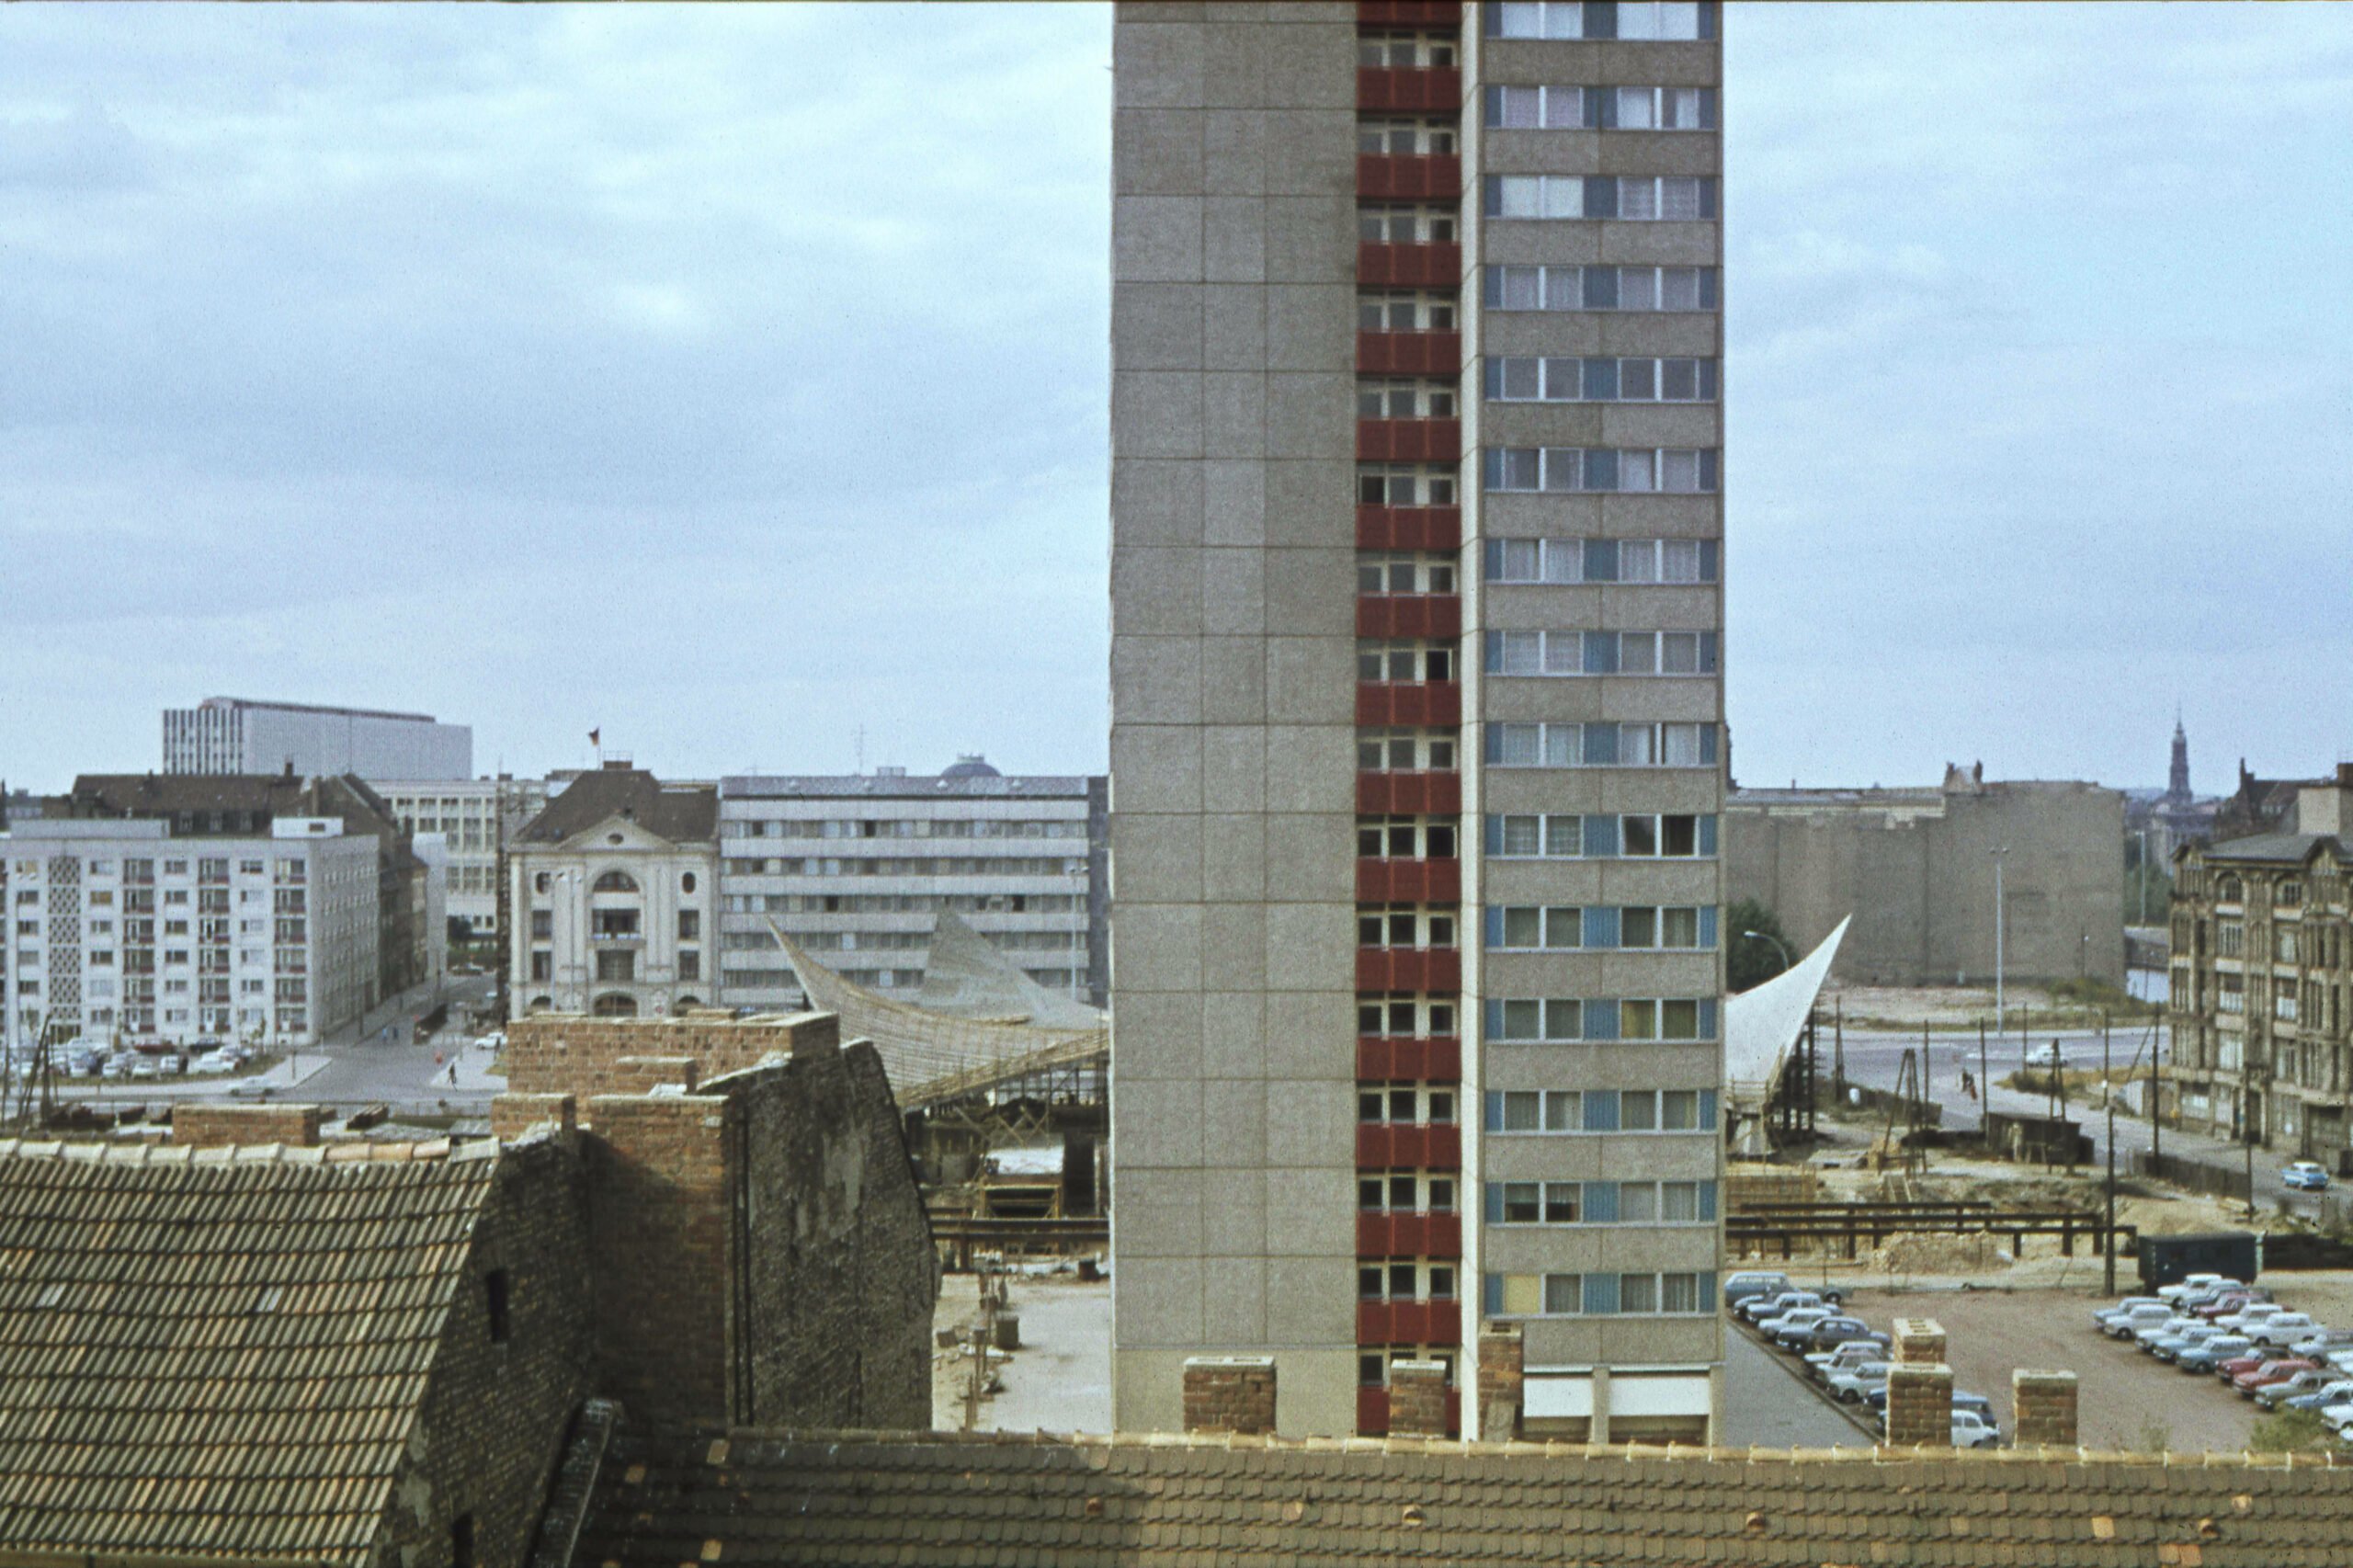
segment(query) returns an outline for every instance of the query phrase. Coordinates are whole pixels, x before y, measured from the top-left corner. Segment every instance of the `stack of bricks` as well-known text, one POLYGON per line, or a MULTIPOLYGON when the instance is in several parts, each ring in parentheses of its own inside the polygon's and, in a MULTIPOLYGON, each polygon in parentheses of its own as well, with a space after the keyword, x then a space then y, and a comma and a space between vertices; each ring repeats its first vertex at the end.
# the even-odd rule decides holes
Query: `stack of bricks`
POLYGON ((1484 1327, 1479 1335, 1477 1367, 1480 1437, 1487 1441, 1512 1441, 1519 1437, 1523 1384, 1523 1343, 1518 1324, 1506 1327, 1484 1327))
POLYGON ((324 1110, 317 1105, 284 1104, 259 1105, 208 1104, 190 1101, 178 1104, 172 1114, 172 1142, 182 1146, 204 1148, 240 1144, 313 1147, 319 1143, 324 1110))
POLYGON ((1886 1441, 1890 1446, 1950 1446, 1952 1372, 1944 1359, 1947 1342, 1944 1329, 1933 1319, 1898 1318, 1893 1324, 1894 1359, 1888 1380, 1886 1441))
POLYGON ((508 1091, 520 1094, 569 1094, 584 1110, 597 1096, 642 1094, 656 1086, 694 1085, 753 1066, 770 1057, 816 1046, 839 1045, 839 1019, 829 1014, 737 1020, 722 1014, 693 1013, 682 1018, 595 1019, 573 1015, 536 1015, 509 1023, 505 1055, 508 1091))
POLYGON ((2018 1369, 2013 1375, 2015 1426, 2013 1440, 2018 1447, 2047 1446, 2073 1448, 2078 1445, 2078 1392, 2076 1377, 2072 1371, 2018 1369))
POLYGON ((1184 1362, 1182 1400, 1184 1429, 1188 1432, 1226 1432, 1249 1436, 1273 1432, 1276 1414, 1276 1366, 1271 1357, 1208 1357, 1188 1358, 1184 1362))
POLYGON ((1447 1434, 1447 1368, 1440 1361, 1395 1361, 1391 1367, 1389 1434, 1393 1437, 1444 1437, 1447 1434))

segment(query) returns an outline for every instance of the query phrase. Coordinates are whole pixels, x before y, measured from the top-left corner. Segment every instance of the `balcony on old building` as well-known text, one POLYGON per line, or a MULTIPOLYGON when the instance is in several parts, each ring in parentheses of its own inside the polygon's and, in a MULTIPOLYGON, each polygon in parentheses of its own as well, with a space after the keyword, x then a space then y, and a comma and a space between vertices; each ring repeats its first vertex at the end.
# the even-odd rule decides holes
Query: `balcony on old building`
POLYGON ((1359 418, 1357 423, 1356 453, 1359 461, 1459 463, 1461 456, 1461 423, 1458 417, 1417 417, 1414 418, 1359 418))
POLYGON ((1411 638, 1442 640, 1460 637, 1461 630, 1461 602, 1460 595, 1449 593, 1421 594, 1358 594, 1356 611, 1356 634, 1364 638, 1411 638))
POLYGON ((1457 201, 1461 192, 1461 157, 1453 153, 1361 153, 1357 158, 1357 193, 1361 199, 1457 201))
POLYGON ((1386 1346, 1455 1345, 1460 1343, 1461 1304, 1451 1298, 1427 1301, 1358 1301, 1358 1340, 1360 1346, 1386 1346))
POLYGON ((1461 1221, 1459 1214, 1451 1211, 1402 1211, 1359 1212, 1357 1218, 1357 1256, 1360 1258, 1427 1258, 1437 1260, 1458 1260, 1461 1255, 1461 1221))
POLYGON ((1456 242, 1416 242, 1359 241, 1357 281, 1360 287, 1423 288, 1459 290, 1463 278, 1461 246, 1456 242))
POLYGON ((1461 783, 1459 770, 1361 771, 1357 775, 1356 809, 1360 814, 1456 814, 1461 811, 1461 783))
POLYGON ((1453 1037, 1358 1036, 1357 1074, 1361 1083, 1423 1082, 1449 1085, 1461 1081, 1461 1041, 1453 1037))
POLYGON ((1359 110, 1381 113, 1459 113, 1463 106, 1461 74, 1457 66, 1359 66, 1357 77, 1357 103, 1359 110))
POLYGON ((1362 549, 1451 551, 1461 546, 1461 508, 1454 506, 1403 507, 1359 503, 1356 509, 1357 545, 1362 549))
POLYGON ((1458 858, 1448 857, 1417 858, 1358 858, 1356 869, 1356 897, 1359 903, 1404 903, 1446 904, 1459 903, 1461 895, 1461 863, 1458 858))
POLYGON ((1358 681, 1355 707, 1355 722, 1360 726, 1455 726, 1461 723, 1461 687, 1458 681, 1358 681))
POLYGON ((1459 949, 1358 948, 1356 964, 1356 987, 1358 992, 1393 992, 1454 994, 1461 990, 1461 958, 1459 949))
POLYGON ((1459 379, 1462 369, 1462 341, 1461 332, 1447 330, 1358 330, 1356 344, 1356 367, 1361 374, 1432 376, 1452 380, 1459 379))
POLYGON ((1358 1122, 1357 1129, 1357 1165, 1359 1170, 1420 1169, 1451 1171, 1461 1169, 1461 1130, 1454 1123, 1358 1122))

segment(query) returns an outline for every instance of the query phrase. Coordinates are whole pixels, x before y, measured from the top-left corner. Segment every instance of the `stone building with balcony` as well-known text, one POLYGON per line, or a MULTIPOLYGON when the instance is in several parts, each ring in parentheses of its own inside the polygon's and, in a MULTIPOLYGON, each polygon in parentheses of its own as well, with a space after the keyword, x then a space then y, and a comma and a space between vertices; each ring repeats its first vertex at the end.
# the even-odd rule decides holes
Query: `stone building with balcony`
POLYGON ((511 942, 509 989, 515 1013, 578 1013, 610 1018, 667 1017, 710 1004, 715 994, 715 913, 718 907, 717 790, 709 784, 665 784, 650 773, 617 760, 580 776, 514 836, 507 852, 508 900, 517 928, 511 942))
POLYGON ((2175 853, 2168 1006, 2177 1110, 2185 1124, 2353 1172, 2353 765, 2340 765, 2333 779, 2299 788, 2291 814, 2272 831, 2209 844, 2187 844, 2175 853))

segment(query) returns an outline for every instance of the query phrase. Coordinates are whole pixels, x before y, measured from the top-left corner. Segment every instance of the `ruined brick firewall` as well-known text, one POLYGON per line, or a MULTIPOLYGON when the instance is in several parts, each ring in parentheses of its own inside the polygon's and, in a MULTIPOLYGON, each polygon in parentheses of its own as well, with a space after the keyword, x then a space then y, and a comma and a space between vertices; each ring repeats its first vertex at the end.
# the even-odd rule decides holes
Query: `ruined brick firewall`
POLYGON ((722 1017, 651 1019, 596 1019, 578 1015, 538 1014, 510 1021, 504 1061, 512 1094, 571 1094, 585 1115, 589 1099, 599 1095, 640 1095, 655 1083, 679 1080, 649 1074, 645 1059, 692 1060, 699 1082, 756 1065, 766 1057, 812 1045, 839 1043, 838 1020, 829 1013, 741 1021, 722 1017))
POLYGON ((572 1415, 589 1393, 590 1299, 585 1176, 576 1156, 553 1139, 512 1144, 501 1153, 493 1189, 479 1224, 379 1539, 375 1568, 447 1568, 452 1562, 452 1520, 472 1515, 478 1568, 522 1568, 572 1415), (488 1278, 501 1268, 506 1272, 507 1333, 503 1343, 492 1339, 488 1278))
POLYGON ((739 1108, 714 1095, 595 1098, 585 1113, 596 1135, 585 1142, 594 1185, 590 1208, 595 1271, 597 1392, 619 1400, 632 1417, 664 1424, 728 1419, 730 1274, 728 1146, 739 1108))
POLYGON ((317 1105, 291 1104, 255 1105, 206 1103, 190 1100, 176 1105, 172 1111, 171 1135, 174 1144, 199 1148, 243 1144, 279 1144, 307 1147, 318 1145, 324 1112, 317 1105))
POLYGON ((708 1094, 726 1094, 744 1115, 745 1203, 737 1226, 744 1262, 736 1339, 744 1356, 732 1418, 745 1425, 926 1429, 931 1426, 931 1323, 938 1276, 928 1225, 894 1105, 874 1048, 860 1042, 845 1051, 802 1045, 789 1064, 705 1085, 708 1094))

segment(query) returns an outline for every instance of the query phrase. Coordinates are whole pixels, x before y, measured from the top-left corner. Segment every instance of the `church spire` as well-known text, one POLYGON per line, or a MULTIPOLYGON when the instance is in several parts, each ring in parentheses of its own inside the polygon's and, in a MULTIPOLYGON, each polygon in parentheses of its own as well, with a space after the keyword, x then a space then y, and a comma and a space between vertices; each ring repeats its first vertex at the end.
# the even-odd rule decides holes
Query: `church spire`
POLYGON ((2177 710, 2177 723, 2172 741, 2168 788, 2166 793, 2167 800, 2185 803, 2192 799, 2186 733, 2177 710))

